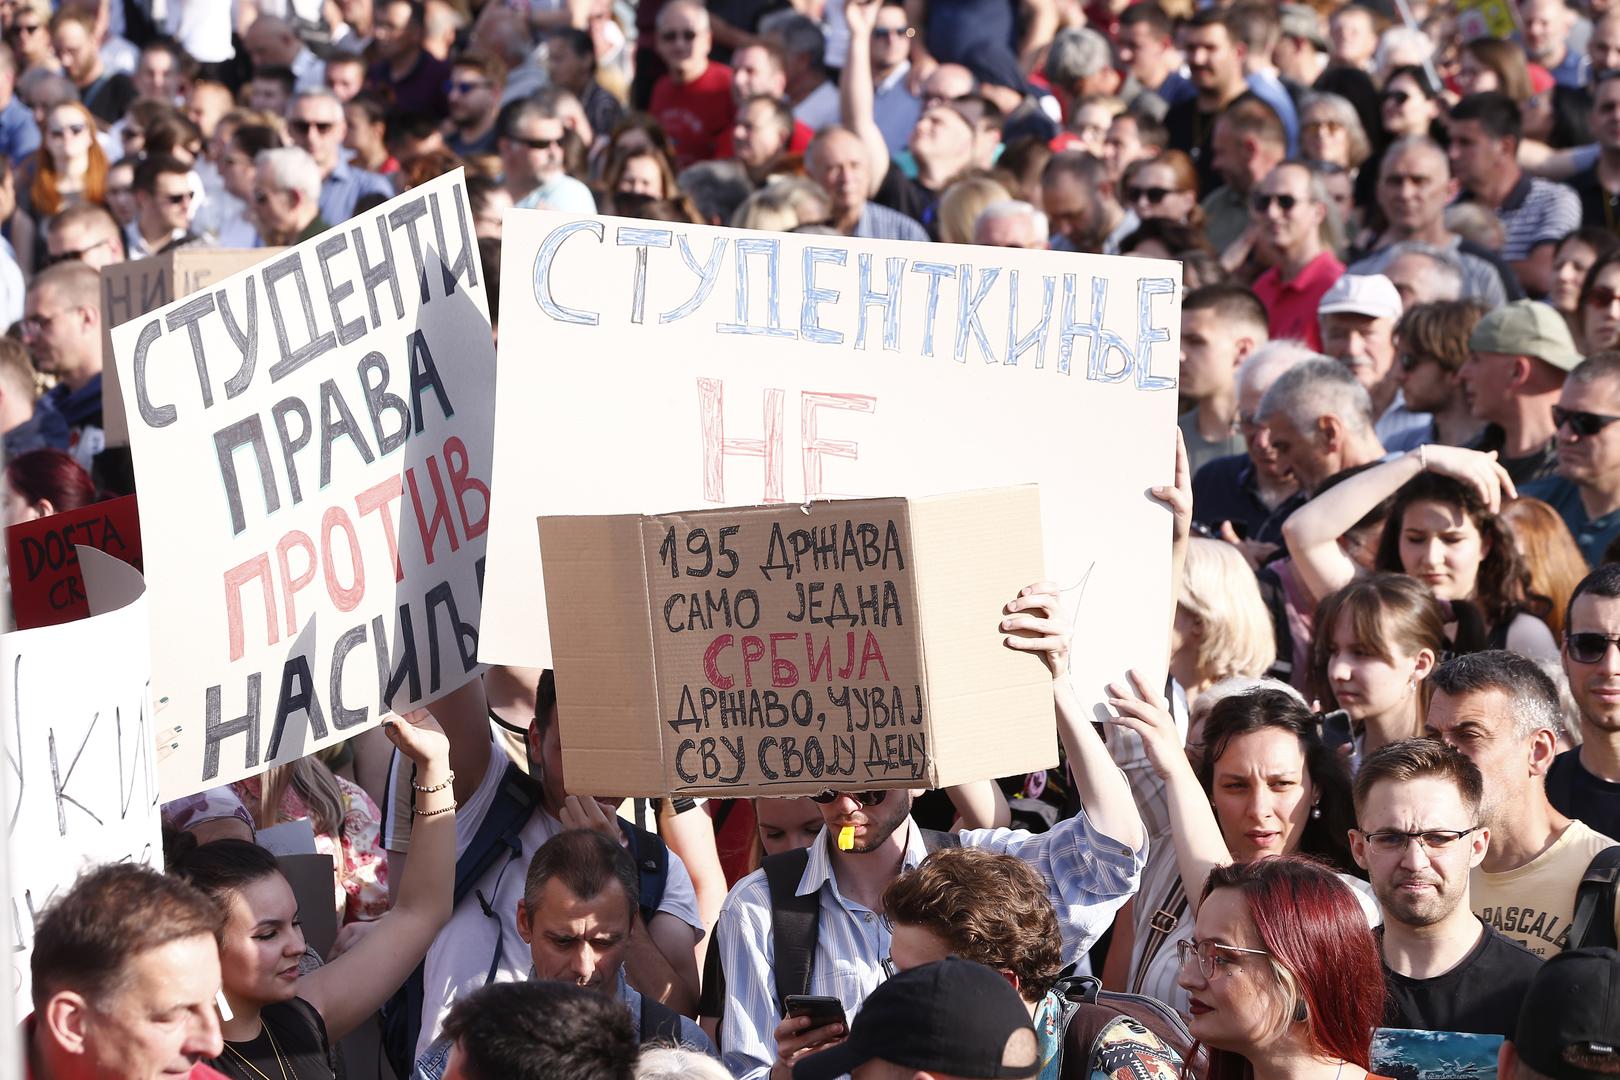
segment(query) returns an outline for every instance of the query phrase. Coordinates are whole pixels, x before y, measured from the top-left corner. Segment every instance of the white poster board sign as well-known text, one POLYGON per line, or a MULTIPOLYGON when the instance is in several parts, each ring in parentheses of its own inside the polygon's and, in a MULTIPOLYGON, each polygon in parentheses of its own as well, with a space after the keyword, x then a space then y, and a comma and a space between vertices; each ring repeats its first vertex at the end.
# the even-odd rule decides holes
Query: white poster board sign
POLYGON ((494 372, 493 338, 463 175, 460 170, 428 182, 246 271, 113 329, 113 345, 126 398, 152 601, 154 695, 176 719, 178 748, 160 767, 161 792, 169 799, 251 775, 361 732, 390 707, 401 710, 441 696, 475 677, 480 580, 488 519, 494 372))
POLYGON ((19 1016, 31 1012, 29 962, 36 919, 56 894, 69 890, 84 869, 101 863, 130 860, 162 867, 155 754, 160 753, 149 696, 148 602, 139 572, 97 549, 79 545, 77 552, 98 613, 82 620, 0 635, 0 658, 7 685, 0 703, 5 745, 4 786, 7 816, 14 1001, 19 1016))
POLYGON ((515 210, 505 215, 500 371, 491 528, 479 657, 487 662, 536 666, 551 661, 550 636, 565 630, 545 619, 537 515, 646 513, 847 496, 921 496, 1036 481, 1040 484, 1048 572, 1081 615, 1075 658, 1077 684, 1090 699, 1129 667, 1164 662, 1169 610, 1169 515, 1146 491, 1173 478, 1180 293, 1179 265, 1156 260, 782 234, 515 210))

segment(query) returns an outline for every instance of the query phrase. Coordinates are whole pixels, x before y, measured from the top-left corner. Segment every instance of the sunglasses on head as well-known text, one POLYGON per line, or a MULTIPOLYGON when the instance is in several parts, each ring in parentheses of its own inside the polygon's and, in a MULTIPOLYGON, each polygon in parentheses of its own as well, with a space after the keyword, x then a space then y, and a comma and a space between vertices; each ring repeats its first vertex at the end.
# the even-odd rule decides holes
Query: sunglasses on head
POLYGON ((1171 189, 1160 187, 1134 187, 1127 190, 1127 196, 1130 202, 1139 202, 1145 200, 1152 205, 1157 205, 1162 202, 1165 197, 1172 193, 1171 189))
POLYGON ((840 792, 829 789, 810 796, 813 802, 824 805, 831 804, 840 797, 846 795, 867 807, 878 805, 883 802, 888 794, 887 790, 866 791, 858 792, 840 792))
POLYGON ((1620 637, 1594 632, 1580 632, 1566 635, 1565 644, 1569 657, 1577 662, 1585 664, 1596 664, 1603 660, 1610 644, 1620 645, 1620 637))
POLYGON ((1595 436, 1610 424, 1620 421, 1620 416, 1613 416, 1577 410, 1568 410, 1554 405, 1552 415, 1555 422, 1555 429, 1561 430, 1567 425, 1575 435, 1583 437, 1595 436))
POLYGON ((312 129, 323 135, 330 133, 336 126, 336 122, 325 122, 296 119, 289 122, 288 126, 293 132, 306 136, 312 129))
POLYGON ((1291 212, 1299 200, 1293 195, 1289 194, 1271 195, 1257 192, 1252 198, 1252 205, 1255 211, 1262 214, 1267 213, 1274 201, 1285 213, 1291 212))

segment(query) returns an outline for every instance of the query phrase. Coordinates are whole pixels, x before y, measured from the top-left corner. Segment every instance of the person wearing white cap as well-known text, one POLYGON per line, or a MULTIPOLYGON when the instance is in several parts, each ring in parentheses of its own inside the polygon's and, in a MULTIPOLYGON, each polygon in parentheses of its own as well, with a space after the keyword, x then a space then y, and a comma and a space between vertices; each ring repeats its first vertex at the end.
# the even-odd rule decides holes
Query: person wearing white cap
POLYGON ((1581 362, 1564 318, 1553 308, 1538 301, 1518 300, 1486 314, 1469 335, 1469 358, 1457 373, 1473 416, 1487 422, 1487 428, 1470 447, 1494 452, 1516 485, 1551 475, 1557 463, 1557 437, 1554 408, 1568 372, 1581 362))
POLYGON ((1317 309, 1321 300, 1345 271, 1328 242, 1337 231, 1330 219, 1334 213, 1321 180, 1300 162, 1283 162, 1270 171, 1252 197, 1253 221, 1279 261, 1256 279, 1253 289, 1268 313, 1268 333, 1275 338, 1301 338, 1314 349, 1322 348, 1317 309))
POLYGON ((1394 283, 1381 274, 1365 275, 1345 274, 1324 294, 1318 307, 1323 352, 1346 366, 1367 391, 1372 403, 1376 434, 1384 446, 1391 451, 1406 449, 1417 444, 1429 428, 1430 416, 1408 410, 1401 392, 1393 330, 1404 309, 1394 283))

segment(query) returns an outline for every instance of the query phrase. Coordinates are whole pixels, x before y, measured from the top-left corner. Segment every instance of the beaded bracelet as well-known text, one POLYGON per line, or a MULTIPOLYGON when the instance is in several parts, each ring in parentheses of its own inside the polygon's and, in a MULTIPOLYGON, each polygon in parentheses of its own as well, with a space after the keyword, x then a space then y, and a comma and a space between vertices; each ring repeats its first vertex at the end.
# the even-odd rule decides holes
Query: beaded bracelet
POLYGON ((454 811, 458 808, 458 804, 453 802, 449 805, 435 810, 425 811, 419 809, 413 808, 413 815, 421 817, 431 817, 454 811))
POLYGON ((412 787, 415 792, 425 794, 435 793, 445 789, 451 786, 455 779, 455 775, 452 770, 445 780, 437 784, 430 787, 424 787, 417 785, 412 779, 412 787))

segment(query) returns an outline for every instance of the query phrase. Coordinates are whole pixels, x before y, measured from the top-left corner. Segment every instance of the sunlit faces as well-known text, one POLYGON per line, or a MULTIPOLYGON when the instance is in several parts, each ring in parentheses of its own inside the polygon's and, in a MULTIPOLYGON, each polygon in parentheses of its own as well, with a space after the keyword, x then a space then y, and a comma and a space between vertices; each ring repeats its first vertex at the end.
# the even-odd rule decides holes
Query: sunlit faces
POLYGON ((1425 146, 1414 146, 1385 160, 1379 175, 1377 198, 1380 208, 1393 226, 1407 232, 1419 232, 1443 217, 1445 207, 1455 194, 1446 157, 1437 149, 1425 146))
POLYGON ((914 32, 905 9, 899 5, 885 4, 876 13, 871 45, 872 63, 875 72, 889 72, 908 58, 912 45, 914 32))
POLYGON ((1230 393, 1235 376, 1235 370, 1244 353, 1243 327, 1221 318, 1219 311, 1213 308, 1183 309, 1180 360, 1180 394, 1190 400, 1201 400, 1221 392, 1230 393))
POLYGON ((536 187, 560 174, 564 167, 563 124, 560 118, 542 118, 531 113, 521 117, 513 127, 511 136, 498 140, 498 149, 506 171, 508 186, 515 190, 511 181, 518 180, 523 187, 536 187))
POLYGON ((1462 95, 1466 96, 1474 94, 1501 90, 1501 82, 1494 69, 1487 66, 1474 56, 1472 51, 1465 49, 1460 54, 1459 65, 1456 77, 1456 82, 1462 95))
POLYGON ((1465 400, 1476 418, 1493 421, 1503 412, 1512 407, 1511 389, 1520 357, 1499 353, 1472 352, 1457 373, 1465 400))
MULTIPOLYGON (((1607 641, 1601 656, 1596 662, 1577 661, 1566 644, 1563 655, 1563 662, 1572 693, 1579 707, 1583 723, 1603 732, 1620 732, 1620 650, 1607 641)), ((1594 634, 1620 638, 1620 599, 1584 593, 1573 602, 1566 634, 1594 634)))
POLYGON ((1182 50, 1187 59, 1191 80, 1201 91, 1218 89, 1231 82, 1235 72, 1240 72, 1241 60, 1224 26, 1219 24, 1191 27, 1186 31, 1182 44, 1182 50))
POLYGON ((1357 633, 1352 612, 1341 611, 1334 625, 1327 660, 1326 674, 1338 705, 1358 722, 1379 718, 1411 702, 1416 692, 1416 683, 1434 664, 1434 656, 1426 649, 1414 655, 1405 654, 1386 633, 1382 642, 1362 641, 1357 633))
POLYGON ((924 927, 901 923, 893 925, 889 956, 897 973, 906 971, 945 959, 952 955, 949 944, 939 935, 924 927))
POLYGON ((1177 984, 1189 994, 1189 1030, 1196 1040, 1217 1048, 1238 1053, 1266 1044, 1286 1022, 1284 994, 1269 956, 1264 955, 1264 943, 1249 914, 1246 900, 1238 889, 1222 888, 1211 891, 1197 911, 1193 939, 1252 951, 1240 952, 1219 948, 1211 949, 1212 974, 1206 975, 1196 958, 1181 965, 1177 984))
POLYGON ((1393 334, 1395 319, 1369 316, 1348 312, 1333 312, 1319 318, 1324 353, 1344 364, 1377 401, 1380 388, 1390 379, 1395 357, 1393 334))
POLYGON ((1212 803, 1226 843, 1235 861, 1240 862, 1297 851, 1316 793, 1306 767, 1305 754, 1296 735, 1283 729, 1269 728, 1238 735, 1229 740, 1213 769, 1212 803))
MULTIPOLYGON (((224 1052, 214 1000, 221 984, 220 950, 211 936, 199 935, 180 939, 135 955, 126 963, 121 986, 93 1007, 81 1006, 83 1013, 78 1019, 87 1075, 132 1080, 184 1080, 198 1062, 224 1052)), ((47 1003, 45 1022, 56 1022, 60 995, 47 1003)))
POLYGON ((840 794, 830 802, 817 805, 830 834, 835 835, 845 827, 854 827, 854 845, 850 850, 855 853, 863 853, 880 848, 909 817, 911 794, 903 789, 887 790, 883 801, 868 807, 850 795, 840 794))
POLYGON ((579 898, 558 878, 546 880, 532 908, 520 900, 517 918, 519 933, 530 946, 535 979, 564 981, 605 994, 614 994, 630 936, 634 904, 614 879, 596 897, 579 898))
MULTIPOLYGON (((1573 315, 1579 310, 1579 294, 1586 275, 1597 259, 1597 254, 1588 244, 1576 237, 1570 237, 1559 244, 1555 251, 1553 268, 1554 274, 1553 287, 1547 301, 1557 310, 1566 315, 1573 315)), ((1620 102, 1617 102, 1616 114, 1620 117, 1620 102)))
POLYGON ((1137 167, 1123 193, 1128 205, 1135 209, 1140 219, 1161 218, 1177 221, 1186 221, 1196 203, 1196 191, 1182 189, 1174 168, 1167 164, 1155 162, 1137 167))
POLYGON ((1121 183, 1126 167, 1154 153, 1157 148, 1141 142, 1139 126, 1134 116, 1125 113, 1111 118, 1103 142, 1102 157, 1107 167, 1111 179, 1117 184, 1121 183))
POLYGON ((45 145, 59 172, 66 172, 75 163, 81 164, 86 161, 91 143, 95 136, 93 125, 85 111, 79 105, 70 104, 54 107, 48 114, 44 132, 45 145))
POLYGON ((1490 137, 1478 119, 1451 120, 1448 154, 1453 174, 1461 184, 1471 187, 1481 186, 1512 160, 1511 139, 1490 137))
POLYGON ((1253 198, 1252 212, 1264 235, 1276 251, 1288 256, 1309 248, 1317 237, 1327 210, 1312 194, 1310 173, 1302 167, 1287 165, 1276 168, 1261 182, 1253 198))
POLYGON ((1396 371, 1407 407, 1416 412, 1434 412, 1443 409, 1460 390, 1458 373, 1450 371, 1435 358, 1408 354, 1403 355, 1396 371))
POLYGON ((1440 116, 1438 103, 1425 94, 1416 79, 1411 74, 1402 74, 1391 79, 1386 85, 1380 100, 1380 114, 1387 132, 1395 137, 1428 135, 1431 123, 1440 116))
POLYGON ((1115 46, 1118 62, 1144 83, 1156 85, 1163 70, 1171 50, 1171 43, 1144 20, 1119 27, 1115 46))
POLYGON ((1610 78, 1594 86, 1589 120, 1593 137, 1603 146, 1611 149, 1620 148, 1620 79, 1610 78))
POLYGON ((683 83, 695 80, 706 70, 711 46, 710 24, 707 14, 701 6, 689 3, 680 3, 664 7, 658 15, 655 48, 669 69, 675 81, 683 83))
POLYGON ((842 131, 833 131, 819 138, 807 156, 806 165, 812 179, 830 195, 835 219, 857 214, 866 202, 869 191, 869 164, 864 145, 856 135, 842 131))
POLYGON ((1591 65, 1591 70, 1595 73, 1620 67, 1620 18, 1609 16, 1599 18, 1595 16, 1587 50, 1591 65))
POLYGON ((245 885, 231 895, 228 921, 220 939, 219 956, 227 996, 240 1002, 262 1005, 290 1000, 296 996, 299 967, 306 945, 295 896, 285 877, 276 872, 245 885))
POLYGON ((1113 117, 1109 109, 1098 103, 1080 105, 1071 116, 1069 128, 1076 138, 1078 148, 1099 158, 1106 159, 1106 148, 1105 143, 1113 117))
POLYGON ((1484 859, 1489 835, 1481 829, 1435 847, 1413 839, 1394 852, 1368 841, 1367 836, 1382 832, 1416 833, 1433 831, 1459 833, 1479 825, 1474 808, 1466 806, 1455 782, 1437 776, 1420 776, 1398 782, 1383 780, 1371 786, 1358 813, 1358 829, 1350 834, 1353 857, 1366 871, 1386 920, 1415 927, 1432 926, 1449 917, 1466 896, 1469 871, 1484 859))
POLYGON ((962 114, 947 106, 936 106, 925 111, 917 122, 910 140, 910 149, 919 160, 937 160, 948 161, 964 158, 971 154, 974 138, 973 128, 962 114))
POLYGON ((87 28, 78 21, 69 19, 59 23, 52 34, 52 45, 58 60, 66 74, 77 84, 82 85, 89 80, 99 65, 98 47, 94 37, 87 28))
POLYGON ((1330 162, 1345 167, 1349 167, 1349 132, 1332 107, 1318 104, 1308 108, 1300 118, 1300 141, 1301 153, 1308 159, 1330 162))
POLYGON ((1589 353, 1615 348, 1620 342, 1620 263, 1610 263, 1599 270, 1581 315, 1584 343, 1589 353))
POLYGON ((288 130, 294 142, 309 153, 319 168, 323 177, 329 176, 338 164, 346 128, 343 106, 338 102, 324 95, 297 98, 289 108, 288 130))
POLYGON ((451 121, 461 127, 473 127, 481 121, 491 118, 499 104, 499 89, 478 68, 453 67, 448 87, 448 110, 451 121))
POLYGON ((327 62, 324 72, 324 80, 326 85, 339 100, 346 102, 355 97, 363 87, 365 70, 363 63, 334 60, 327 62))
POLYGON ((37 370, 48 375, 64 376, 72 370, 85 350, 85 337, 89 330, 88 316, 84 308, 67 305, 57 289, 47 286, 28 289, 25 299, 25 313, 21 324, 23 341, 37 370))
POLYGON ((1476 587, 1480 564, 1490 551, 1489 541, 1483 538, 1473 520, 1462 507, 1427 501, 1418 501, 1407 506, 1400 524, 1399 548, 1402 565, 1406 573, 1428 585, 1438 599, 1445 600, 1465 600, 1472 596, 1476 587))
MULTIPOLYGON (((1609 424, 1593 435, 1578 435, 1566 424, 1557 431, 1558 474, 1580 485, 1601 486, 1610 490, 1620 485, 1620 424, 1609 424)), ((1589 412, 1604 416, 1620 415, 1620 379, 1601 377, 1589 382, 1568 379, 1560 392, 1559 407, 1571 412, 1589 412)))
POLYGON ((1314 427, 1302 432, 1285 413, 1279 412, 1266 417, 1264 423, 1268 444, 1275 455, 1277 468, 1284 474, 1292 474, 1303 489, 1311 491, 1336 470, 1324 451, 1321 431, 1314 427))
POLYGON ((625 160, 616 189, 616 194, 644 196, 655 199, 666 198, 663 173, 656 159, 650 155, 638 155, 625 160))
POLYGON ((733 130, 733 144, 736 158, 750 168, 759 168, 767 164, 785 148, 791 131, 784 132, 775 109, 770 102, 754 100, 739 110, 733 130))
POLYGON ((762 849, 767 856, 810 846, 825 826, 820 807, 807 798, 757 798, 753 800, 758 834, 762 849))
POLYGON ((1489 824, 1499 820, 1499 810, 1514 807, 1530 783, 1531 773, 1530 740, 1520 738, 1515 732, 1512 699, 1500 690, 1492 689, 1456 695, 1436 691, 1430 700, 1425 718, 1426 735, 1442 740, 1469 758, 1481 772, 1484 782, 1484 801, 1480 819, 1489 824))
POLYGON ((151 207, 157 219, 169 230, 184 230, 189 226, 192 192, 186 174, 165 172, 157 175, 153 181, 153 191, 149 194, 137 192, 137 201, 151 207))

